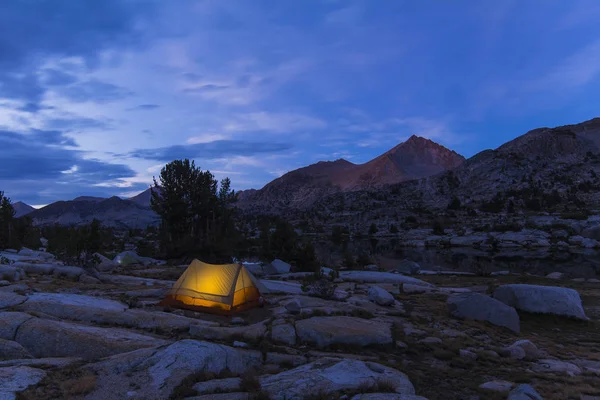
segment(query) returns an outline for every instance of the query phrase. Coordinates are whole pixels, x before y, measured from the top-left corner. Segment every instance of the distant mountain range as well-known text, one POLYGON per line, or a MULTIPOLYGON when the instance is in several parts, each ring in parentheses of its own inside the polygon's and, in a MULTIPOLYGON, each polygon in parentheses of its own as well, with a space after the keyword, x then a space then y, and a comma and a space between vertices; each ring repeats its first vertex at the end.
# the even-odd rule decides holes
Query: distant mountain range
MULTIPOLYGON (((445 208, 454 196, 464 205, 486 202, 499 196, 520 206, 538 196, 544 204, 547 198, 558 196, 569 204, 600 205, 600 117, 579 124, 535 129, 493 150, 485 150, 468 159, 430 140, 414 136, 385 153, 364 164, 354 164, 346 160, 323 161, 287 173, 269 183, 259 190, 252 189, 239 192, 237 206, 246 213, 278 213, 294 210, 306 210, 311 208, 330 209, 332 204, 351 204, 356 212, 389 207, 389 212, 416 207, 445 208), (382 201, 364 203, 365 193, 376 194, 382 201)), ((87 224, 95 217, 106 225, 123 228, 145 226, 158 223, 158 217, 150 208, 150 188, 136 196, 128 199, 112 198, 80 197, 73 200, 56 202, 37 210, 21 202, 14 203, 18 216, 29 215, 36 225, 55 224, 87 224)), ((351 218, 346 211, 344 218, 351 218)))
POLYGON ((82 225, 89 224, 93 219, 97 219, 107 226, 121 229, 136 228, 144 228, 150 225, 155 225, 159 223, 159 216, 151 210, 150 206, 151 188, 134 197, 127 199, 116 197, 105 198, 86 196, 81 196, 69 201, 57 201, 37 210, 25 203, 19 202, 13 204, 17 212, 16 217, 27 215, 31 218, 34 225, 40 226, 57 224, 68 225, 82 225))
POLYGON ((364 164, 355 164, 343 159, 331 162, 320 162, 290 172, 271 182, 260 190, 251 192, 245 191, 240 195, 238 207, 245 209, 263 209, 267 210, 291 208, 308 208, 316 201, 326 196, 341 192, 348 192, 364 190, 375 190, 384 186, 430 176, 456 168, 466 161, 464 157, 430 140, 415 135, 389 151, 364 164))
POLYGON ((15 211, 15 217, 18 218, 22 216, 26 215, 33 211, 35 211, 35 208, 20 201, 12 204, 13 207, 15 211))
POLYGON ((386 186, 375 193, 368 190, 339 193, 320 199, 312 208, 347 224, 371 222, 378 216, 396 216, 400 213, 410 214, 411 210, 428 210, 433 217, 444 213, 452 201, 458 201, 461 206, 494 212, 523 211, 536 213, 549 211, 585 214, 591 211, 600 209, 600 117, 582 123, 551 128, 538 128, 514 139, 494 150, 485 150, 470 158, 454 169, 431 176, 386 186))

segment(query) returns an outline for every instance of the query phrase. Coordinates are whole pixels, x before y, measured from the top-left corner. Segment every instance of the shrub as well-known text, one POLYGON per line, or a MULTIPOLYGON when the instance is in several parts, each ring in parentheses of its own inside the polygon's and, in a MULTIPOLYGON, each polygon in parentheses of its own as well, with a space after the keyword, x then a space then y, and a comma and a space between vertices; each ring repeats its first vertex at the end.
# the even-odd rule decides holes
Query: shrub
POLYGON ((447 208, 450 210, 459 210, 461 207, 461 203, 458 197, 454 196, 451 201, 448 205, 447 208))
POLYGON ((432 233, 435 235, 444 235, 445 233, 444 227, 443 227, 441 222, 438 220, 437 220, 433 222, 432 233))

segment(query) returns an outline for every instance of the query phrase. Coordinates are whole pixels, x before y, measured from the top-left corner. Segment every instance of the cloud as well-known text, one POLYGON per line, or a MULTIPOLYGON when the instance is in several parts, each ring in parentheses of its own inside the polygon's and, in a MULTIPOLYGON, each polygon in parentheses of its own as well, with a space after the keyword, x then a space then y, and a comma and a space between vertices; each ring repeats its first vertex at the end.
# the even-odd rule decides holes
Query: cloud
MULTIPOLYGON (((134 1, 104 0, 83 5, 78 2, 37 2, 34 7, 28 2, 9 2, 3 5, 0 17, 0 77, 1 97, 23 100, 29 103, 38 103, 46 90, 38 75, 37 71, 48 58, 80 57, 88 68, 96 68, 103 50, 110 46, 140 46, 144 40, 137 28, 138 21, 154 12, 154 2, 138 0, 134 1), (15 32, 18 32, 18 41, 15 41, 15 32)), ((57 82, 69 78, 64 74, 60 76, 56 75, 57 82)))
POLYGON ((199 93, 216 92, 231 88, 229 87, 231 86, 225 85, 205 84, 197 87, 186 88, 185 87, 184 92, 189 93, 199 93))
POLYGON ((525 86, 530 90, 544 90, 548 88, 554 90, 571 89, 580 87, 588 84, 600 76, 600 40, 596 40, 583 47, 565 59, 547 74, 534 81, 529 85, 525 86))
POLYGON ((114 129, 113 120, 105 118, 106 119, 99 119, 77 116, 66 116, 62 117, 52 117, 45 119, 44 126, 49 129, 71 131, 94 130, 106 131, 114 129))
POLYGON ((76 75, 65 72, 66 71, 50 68, 42 70, 42 76, 43 74, 42 82, 47 86, 61 86, 70 85, 75 83, 79 80, 76 75))
POLYGON ((161 107, 159 106, 161 105, 153 104, 142 104, 135 107, 130 108, 126 111, 138 111, 136 110, 144 111, 148 111, 155 110, 161 107))
POLYGON ((43 72, 43 82, 46 88, 50 88, 54 92, 63 97, 71 101, 79 103, 84 102, 88 102, 105 103, 122 99, 132 95, 133 93, 117 85, 99 80, 94 78, 87 80, 81 80, 75 75, 61 70, 53 69, 45 69, 43 72))
POLYGON ((29 113, 36 113, 42 110, 50 110, 55 108, 51 106, 45 106, 38 103, 33 103, 29 102, 17 108, 18 111, 21 111, 29 113))
POLYGON ((71 138, 66 136, 63 132, 57 131, 49 131, 33 129, 31 133, 28 137, 31 137, 31 140, 38 143, 48 145, 56 145, 63 146, 78 147, 77 143, 71 138))
POLYGON ((231 139, 231 136, 227 135, 211 133, 206 133, 208 134, 204 134, 197 136, 191 137, 185 142, 189 144, 208 143, 221 140, 227 140, 231 139))
POLYGON ((327 127, 327 123, 323 120, 313 117, 300 114, 288 113, 255 112, 257 113, 250 113, 237 116, 236 120, 225 125, 223 130, 231 132, 262 131, 285 133, 304 130, 317 130, 327 127))
POLYGON ((60 146, 69 146, 73 147, 77 145, 72 139, 57 131, 43 131, 35 130, 27 134, 21 134, 9 131, 0 131, 0 181, 35 180, 44 180, 61 179, 65 177, 64 171, 73 171, 69 176, 70 183, 79 182, 94 183, 103 180, 108 180, 135 176, 134 172, 127 166, 119 164, 111 164, 92 159, 83 159, 84 153, 79 150, 68 149, 60 146))
POLYGON ((263 153, 271 153, 283 151, 291 149, 292 145, 284 143, 256 142, 252 142, 237 140, 220 140, 212 142, 183 145, 177 145, 153 149, 141 149, 131 152, 126 156, 150 160, 165 161, 169 162, 178 159, 196 159, 200 158, 207 159, 217 159, 232 156, 250 156, 263 153))

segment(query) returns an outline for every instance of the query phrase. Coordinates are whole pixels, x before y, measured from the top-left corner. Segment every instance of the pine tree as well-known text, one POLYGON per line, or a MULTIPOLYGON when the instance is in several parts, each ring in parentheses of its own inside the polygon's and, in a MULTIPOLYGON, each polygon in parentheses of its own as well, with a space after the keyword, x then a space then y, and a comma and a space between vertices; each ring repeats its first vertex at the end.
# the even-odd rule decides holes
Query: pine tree
POLYGON ((370 226, 369 231, 369 235, 371 236, 376 234, 378 230, 377 231, 377 227, 375 223, 372 223, 370 226))
POLYGON ((161 247, 168 257, 195 256, 204 256, 205 260, 223 258, 225 253, 231 253, 231 242, 238 237, 232 218, 233 211, 230 206, 235 199, 235 193, 230 187, 232 182, 227 178, 222 180, 220 188, 218 182, 209 171, 203 171, 195 166, 195 162, 187 159, 172 161, 162 169, 158 181, 154 178, 154 186, 151 193, 151 207, 161 218, 161 225, 159 230, 161 247))
POLYGON ((11 247, 15 244, 14 229, 14 220, 15 211, 11 203, 9 198, 5 196, 3 191, 0 191, 0 248, 4 248, 11 247))

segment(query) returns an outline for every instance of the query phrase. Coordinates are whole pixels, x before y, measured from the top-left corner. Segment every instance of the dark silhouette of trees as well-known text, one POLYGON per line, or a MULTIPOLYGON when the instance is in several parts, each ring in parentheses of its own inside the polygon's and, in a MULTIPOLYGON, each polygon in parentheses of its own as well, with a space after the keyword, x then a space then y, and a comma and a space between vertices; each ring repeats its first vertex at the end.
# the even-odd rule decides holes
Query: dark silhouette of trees
POLYGON ((231 206, 236 198, 229 179, 225 178, 219 183, 209 171, 203 171, 192 162, 187 159, 172 161, 162 168, 158 181, 154 178, 154 185, 151 195, 151 207, 161 218, 159 237, 161 250, 168 258, 199 257, 208 262, 226 262, 231 260, 232 250, 239 236, 233 220, 233 210, 231 206))
POLYGON ((0 191, 0 248, 6 248, 15 247, 14 227, 13 218, 14 220, 15 211, 11 203, 9 198, 4 195, 4 192, 0 191))

